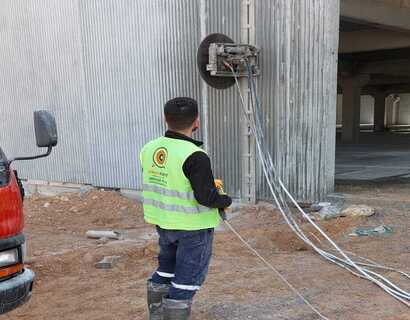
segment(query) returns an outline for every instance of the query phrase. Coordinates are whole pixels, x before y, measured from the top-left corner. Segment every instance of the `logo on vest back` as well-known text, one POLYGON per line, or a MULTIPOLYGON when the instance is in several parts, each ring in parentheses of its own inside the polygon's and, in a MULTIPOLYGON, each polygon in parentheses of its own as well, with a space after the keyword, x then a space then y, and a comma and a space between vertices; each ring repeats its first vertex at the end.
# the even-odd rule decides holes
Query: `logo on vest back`
POLYGON ((154 152, 153 159, 155 165, 160 168, 164 168, 167 160, 168 154, 167 149, 163 147, 160 147, 154 152))

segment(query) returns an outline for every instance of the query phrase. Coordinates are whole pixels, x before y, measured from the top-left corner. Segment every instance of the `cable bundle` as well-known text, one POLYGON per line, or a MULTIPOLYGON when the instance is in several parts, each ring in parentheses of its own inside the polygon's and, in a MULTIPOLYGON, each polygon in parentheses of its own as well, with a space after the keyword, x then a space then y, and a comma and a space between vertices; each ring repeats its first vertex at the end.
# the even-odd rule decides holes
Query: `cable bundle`
POLYGON ((246 109, 244 98, 238 81, 238 77, 231 65, 224 63, 231 71, 235 79, 236 84, 241 101, 242 112, 250 124, 250 128, 255 138, 256 145, 262 168, 267 183, 276 205, 286 222, 297 236, 300 239, 325 259, 361 278, 366 279, 377 285, 390 295, 410 308, 410 293, 400 287, 380 274, 374 271, 375 269, 396 272, 405 278, 410 279, 409 274, 394 268, 383 266, 378 263, 343 250, 322 230, 300 206, 284 185, 277 173, 270 153, 264 137, 260 105, 256 90, 256 87, 251 67, 246 61, 248 73, 248 84, 251 95, 251 112, 249 113, 246 109), (286 198, 297 208, 298 213, 312 225, 323 237, 330 245, 334 253, 325 250, 314 243, 304 232, 296 221, 287 203, 286 198), (358 258, 362 261, 354 261, 348 254, 358 258))

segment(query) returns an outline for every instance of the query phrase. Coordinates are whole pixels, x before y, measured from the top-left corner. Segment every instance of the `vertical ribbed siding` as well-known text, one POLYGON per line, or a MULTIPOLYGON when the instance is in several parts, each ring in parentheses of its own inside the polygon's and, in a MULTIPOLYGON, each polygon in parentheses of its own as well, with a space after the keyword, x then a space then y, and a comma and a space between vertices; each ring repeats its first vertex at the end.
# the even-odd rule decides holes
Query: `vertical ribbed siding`
MULTIPOLYGON (((230 194, 238 198, 241 193, 241 159, 243 152, 239 144, 241 109, 235 87, 221 92, 202 85, 196 67, 196 50, 204 34, 221 32, 240 42, 240 0, 74 0, 14 1, 3 1, 0 13, 0 74, 1 145, 8 155, 32 154, 36 152, 32 122, 32 111, 42 105, 55 113, 59 128, 60 142, 51 158, 17 164, 22 176, 37 179, 87 183, 105 187, 140 188, 139 150, 145 142, 163 133, 162 107, 167 99, 180 95, 192 96, 201 102, 209 131, 198 134, 207 139, 216 177, 222 177, 230 194)), ((339 6, 339 0, 260 0, 255 2, 257 43, 261 48, 262 75, 258 80, 258 89, 261 97, 268 142, 281 176, 299 199, 318 199, 333 188, 336 109, 336 70, 339 6)), ((257 199, 269 197, 260 169, 258 175, 257 199)))
POLYGON ((327 55, 331 55, 326 59, 324 70, 324 79, 323 84, 324 88, 323 92, 324 96, 324 102, 326 105, 325 114, 326 114, 325 118, 327 125, 327 129, 325 132, 326 138, 324 152, 328 155, 324 177, 325 184, 321 191, 321 197, 334 190, 335 170, 336 135, 337 91, 337 68, 339 40, 339 28, 340 6, 340 0, 333 0, 331 1, 325 2, 325 9, 326 13, 325 18, 325 51, 327 55))
MULTIPOLYGON (((336 98, 336 70, 338 27, 338 0, 317 0, 299 1, 267 0, 259 2, 257 9, 257 44, 262 47, 262 75, 258 81, 265 118, 265 127, 270 149, 272 153, 280 175, 286 185, 299 200, 318 199, 332 191, 334 170, 334 149, 336 98)), ((259 175, 258 190, 259 199, 268 197, 268 189, 262 175, 259 175)))
MULTIPOLYGON (((241 113, 239 98, 235 87, 225 90, 219 90, 208 88, 209 119, 209 134, 210 154, 214 169, 214 175, 224 179, 226 192, 236 197, 240 197, 241 193, 241 175, 244 174, 241 170, 241 153, 239 141, 240 129, 240 125, 239 121, 241 113)), ((240 5, 241 1, 235 0, 209 0, 207 6, 208 10, 207 29, 207 34, 216 33, 223 33, 227 35, 236 42, 240 43, 240 5)))
POLYGON ((140 187, 140 167, 138 161, 139 150, 149 140, 162 134, 165 130, 162 113, 164 103, 169 99, 176 96, 189 96, 200 99, 199 78, 196 67, 196 47, 199 42, 198 5, 196 1, 185 0, 159 1, 99 1, 82 0, 80 5, 83 48, 90 120, 92 147, 93 178, 92 183, 99 186, 110 186, 132 188, 140 187))
POLYGON ((17 156, 39 154, 42 150, 36 149, 33 124, 33 110, 42 109, 50 110, 57 118, 60 139, 59 144, 49 158, 34 161, 20 162, 14 164, 22 176, 36 179, 85 183, 89 181, 87 127, 84 107, 82 99, 84 95, 79 27, 78 10, 75 1, 46 0, 42 1, 28 0, 24 1, 6 0, 1 2, 0 19, 0 115, 0 144, 10 158, 17 156))

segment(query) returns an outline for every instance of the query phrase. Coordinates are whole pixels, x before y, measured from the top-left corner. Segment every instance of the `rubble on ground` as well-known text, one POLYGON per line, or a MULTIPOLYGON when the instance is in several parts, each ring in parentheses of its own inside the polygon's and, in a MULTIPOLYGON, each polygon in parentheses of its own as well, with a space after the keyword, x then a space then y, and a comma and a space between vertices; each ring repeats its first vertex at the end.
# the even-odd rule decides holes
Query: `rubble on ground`
POLYGON ((353 236, 371 236, 388 235, 392 233, 393 232, 392 228, 389 227, 384 225, 379 225, 381 226, 373 227, 359 227, 354 230, 350 235, 353 236))
POLYGON ((365 205, 351 205, 345 208, 339 205, 333 205, 328 202, 312 204, 309 209, 309 213, 314 220, 326 220, 338 218, 343 217, 369 217, 375 214, 375 209, 369 206, 365 205))
POLYGON ((375 214, 375 209, 369 206, 365 205, 352 205, 341 211, 342 216, 363 216, 367 217, 371 216, 375 214))
POLYGON ((90 230, 86 232, 86 236, 89 238, 94 239, 98 239, 105 238, 109 239, 118 240, 121 238, 121 234, 119 232, 108 230, 110 231, 100 230, 90 230))
POLYGON ((121 257, 119 256, 106 256, 100 261, 95 264, 95 267, 98 269, 109 269, 113 268, 118 261, 121 257))
MULTIPOLYGON (((56 318, 62 320, 130 319, 137 320, 147 319, 145 294, 147 278, 151 276, 157 263, 158 247, 155 228, 144 223, 142 205, 113 191, 93 190, 87 193, 69 194, 53 197, 31 196, 25 202, 26 232, 30 267, 37 273, 34 292, 31 302, 10 314, 10 318, 23 320, 56 318), (112 240, 104 237, 92 241, 84 235, 90 230, 119 232, 125 240, 112 240), (109 261, 108 257, 121 257, 109 261)), ((230 222, 241 235, 299 289, 312 298, 314 304, 323 303, 327 313, 338 312, 341 320, 355 319, 358 308, 357 301, 361 301, 359 310, 365 315, 371 314, 378 319, 391 319, 401 311, 400 306, 391 301, 389 296, 320 258, 294 235, 278 211, 270 204, 261 204, 253 206, 243 206, 239 213, 231 215, 230 222)), ((232 319, 232 315, 239 320, 264 318, 271 319, 276 317, 306 319, 310 318, 309 310, 301 306, 285 286, 262 266, 228 230, 215 233, 214 254, 207 280, 195 301, 194 320, 232 319), (253 281, 243 281, 251 277, 253 281)), ((393 261, 396 266, 409 266, 408 245, 405 241, 410 223, 407 209, 399 208, 376 208, 382 212, 389 212, 383 218, 385 225, 394 226, 394 232, 388 237, 348 237, 359 226, 368 226, 374 219, 367 217, 355 216, 341 217, 317 222, 328 235, 345 249, 374 260, 385 262, 393 261)), ((323 237, 305 221, 301 221, 302 230, 316 242, 325 245, 323 237)), ((401 201, 408 199, 407 191, 401 201)))

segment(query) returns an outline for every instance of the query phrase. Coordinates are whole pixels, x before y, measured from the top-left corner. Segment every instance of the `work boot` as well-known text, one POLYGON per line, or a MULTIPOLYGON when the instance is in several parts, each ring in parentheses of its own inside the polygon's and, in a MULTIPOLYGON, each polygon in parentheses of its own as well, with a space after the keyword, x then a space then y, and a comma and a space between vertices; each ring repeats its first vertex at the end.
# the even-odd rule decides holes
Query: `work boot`
POLYGON ((163 304, 162 302, 163 308, 164 316, 163 320, 188 320, 190 319, 191 309, 191 304, 192 304, 191 300, 175 300, 164 298, 163 299, 163 304))
POLYGON ((149 313, 149 320, 163 320, 163 312, 162 301, 163 297, 167 296, 171 285, 165 284, 161 284, 153 283, 150 279, 147 284, 147 298, 149 313))

